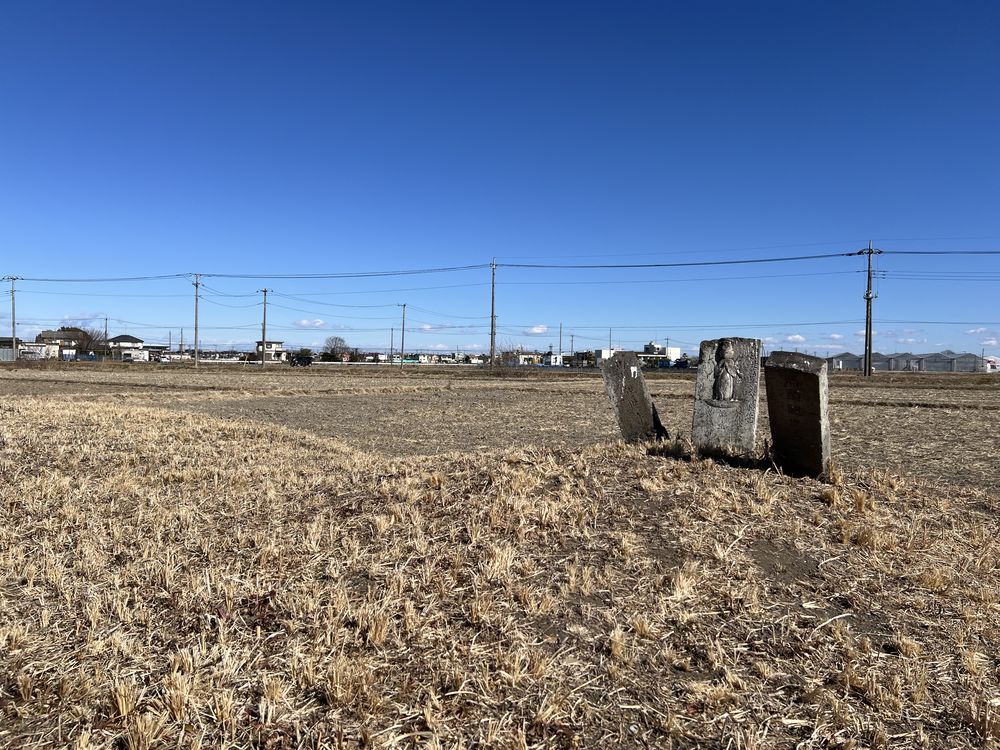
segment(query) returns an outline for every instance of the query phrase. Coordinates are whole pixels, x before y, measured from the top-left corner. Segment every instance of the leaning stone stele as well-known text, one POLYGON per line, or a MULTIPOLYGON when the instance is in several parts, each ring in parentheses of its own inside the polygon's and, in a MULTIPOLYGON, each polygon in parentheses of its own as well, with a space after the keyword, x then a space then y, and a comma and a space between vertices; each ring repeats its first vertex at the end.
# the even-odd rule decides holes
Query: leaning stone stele
POLYGON ((641 372, 641 364, 635 352, 618 352, 602 363, 601 367, 605 388, 613 409, 624 440, 628 442, 639 442, 666 438, 668 435, 660 420, 641 372))
POLYGON ((760 339, 734 338, 701 341, 696 385, 692 439, 702 453, 740 456, 753 454, 755 450, 762 345, 760 339))
POLYGON ((773 352, 765 363, 765 378, 773 457, 776 465, 789 475, 819 477, 828 474, 830 466, 830 433, 829 426, 827 361, 821 358, 793 352, 773 352))

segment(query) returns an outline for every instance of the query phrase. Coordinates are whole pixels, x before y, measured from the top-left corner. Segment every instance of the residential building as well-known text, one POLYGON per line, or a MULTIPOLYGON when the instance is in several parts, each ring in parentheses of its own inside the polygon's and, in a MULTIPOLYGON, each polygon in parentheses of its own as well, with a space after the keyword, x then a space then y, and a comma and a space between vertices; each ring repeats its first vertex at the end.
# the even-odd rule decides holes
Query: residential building
POLYGON ((257 340, 255 350, 256 354, 255 359, 259 361, 262 357, 263 352, 263 361, 267 362, 278 361, 285 361, 286 357, 286 353, 283 347, 283 341, 263 341, 257 340))
POLYGON ((595 366, 601 366, 601 365, 605 359, 610 359, 617 352, 622 351, 621 347, 614 347, 610 349, 598 349, 594 350, 594 362, 595 366))
POLYGON ((123 353, 127 351, 134 351, 143 349, 144 343, 142 339, 126 334, 122 334, 109 339, 108 344, 115 358, 120 358, 123 353))
POLYGON ((543 364, 552 367, 560 367, 564 366, 564 359, 562 354, 550 352, 543 357, 543 364))
POLYGON ((679 347, 662 346, 654 342, 648 342, 644 347, 642 352, 637 354, 638 359, 644 364, 656 367, 669 367, 672 361, 681 357, 681 351, 679 347))

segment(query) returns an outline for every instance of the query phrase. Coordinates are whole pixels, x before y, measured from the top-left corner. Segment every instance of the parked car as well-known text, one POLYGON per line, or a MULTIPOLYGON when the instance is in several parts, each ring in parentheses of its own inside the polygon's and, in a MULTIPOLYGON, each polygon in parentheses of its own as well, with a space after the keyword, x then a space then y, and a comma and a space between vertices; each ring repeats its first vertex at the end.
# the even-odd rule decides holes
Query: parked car
POLYGON ((311 366, 313 363, 313 357, 310 355, 293 355, 290 360, 291 367, 302 366, 311 366))

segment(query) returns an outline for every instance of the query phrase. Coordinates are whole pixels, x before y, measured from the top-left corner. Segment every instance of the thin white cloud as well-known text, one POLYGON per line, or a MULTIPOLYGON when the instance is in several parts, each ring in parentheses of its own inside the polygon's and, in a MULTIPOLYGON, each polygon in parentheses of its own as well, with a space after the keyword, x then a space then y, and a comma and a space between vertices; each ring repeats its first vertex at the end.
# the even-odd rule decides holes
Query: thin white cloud
POLYGON ((294 326, 301 328, 323 328, 327 326, 324 320, 316 318, 318 319, 303 319, 294 321, 294 326))
POLYGON ((998 337, 989 337, 985 338, 981 341, 981 345, 985 347, 994 347, 998 346, 998 337))
POLYGON ((770 344, 772 344, 777 343, 778 339, 776 337, 772 336, 768 336, 762 339, 763 343, 770 344))
POLYGON ((542 335, 548 332, 548 326, 541 324, 530 327, 524 331, 524 335, 542 335))
POLYGON ((435 328, 433 325, 424 323, 420 326, 420 330, 427 332, 433 331, 435 328))
POLYGON ((928 339, 924 338, 905 337, 903 338, 899 338, 895 341, 901 344, 907 344, 926 343, 928 339))
POLYGON ((832 333, 827 335, 826 337, 833 341, 840 341, 844 339, 844 335, 836 333, 832 333))
POLYGON ((790 343, 803 343, 807 340, 805 337, 799 334, 792 334, 785 337, 783 341, 790 343))
POLYGON ((984 327, 978 327, 965 331, 969 335, 976 335, 980 334, 987 333, 988 329, 984 327))
POLYGON ((75 315, 67 315, 62 317, 62 325, 82 325, 89 324, 104 317, 100 312, 83 312, 75 315))

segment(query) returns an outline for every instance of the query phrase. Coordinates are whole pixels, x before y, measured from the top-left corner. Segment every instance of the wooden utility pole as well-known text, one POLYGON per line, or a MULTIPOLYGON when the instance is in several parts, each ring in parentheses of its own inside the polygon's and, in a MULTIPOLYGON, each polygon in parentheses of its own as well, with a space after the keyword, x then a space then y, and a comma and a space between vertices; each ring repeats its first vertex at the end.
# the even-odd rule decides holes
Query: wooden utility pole
POLYGON ((390 343, 389 356, 389 360, 390 366, 392 363, 392 358, 394 350, 394 328, 390 328, 390 343))
POLYGON ((267 340, 266 335, 266 321, 267 299, 267 295, 270 290, 265 287, 257 292, 263 293, 263 307, 261 353, 261 358, 262 370, 265 369, 267 340))
POLYGON ((560 323, 559 330, 559 357, 558 362, 560 367, 562 366, 563 344, 563 325, 564 324, 560 323))
POLYGON ((15 283, 18 277, 12 275, 5 277, 5 280, 9 280, 11 285, 11 343, 13 354, 13 367, 16 368, 18 360, 19 350, 16 334, 16 294, 15 283))
POLYGON ((402 371, 405 359, 405 329, 406 303, 402 303, 402 316, 401 339, 401 355, 400 370, 402 371))
POLYGON ((867 288, 864 297, 866 304, 865 349, 863 360, 864 376, 871 377, 873 364, 872 359, 872 300, 877 296, 873 294, 872 285, 872 255, 881 254, 881 250, 874 249, 870 240, 868 248, 858 252, 859 255, 867 255, 867 288))
POLYGON ((490 368, 493 369, 495 364, 496 350, 496 326, 495 303, 495 289, 496 261, 494 257, 491 262, 491 318, 490 341, 490 368))
POLYGON ((199 365, 199 291, 201 274, 193 274, 194 278, 193 284, 195 288, 194 326, 194 350, 195 368, 197 369, 199 365))

